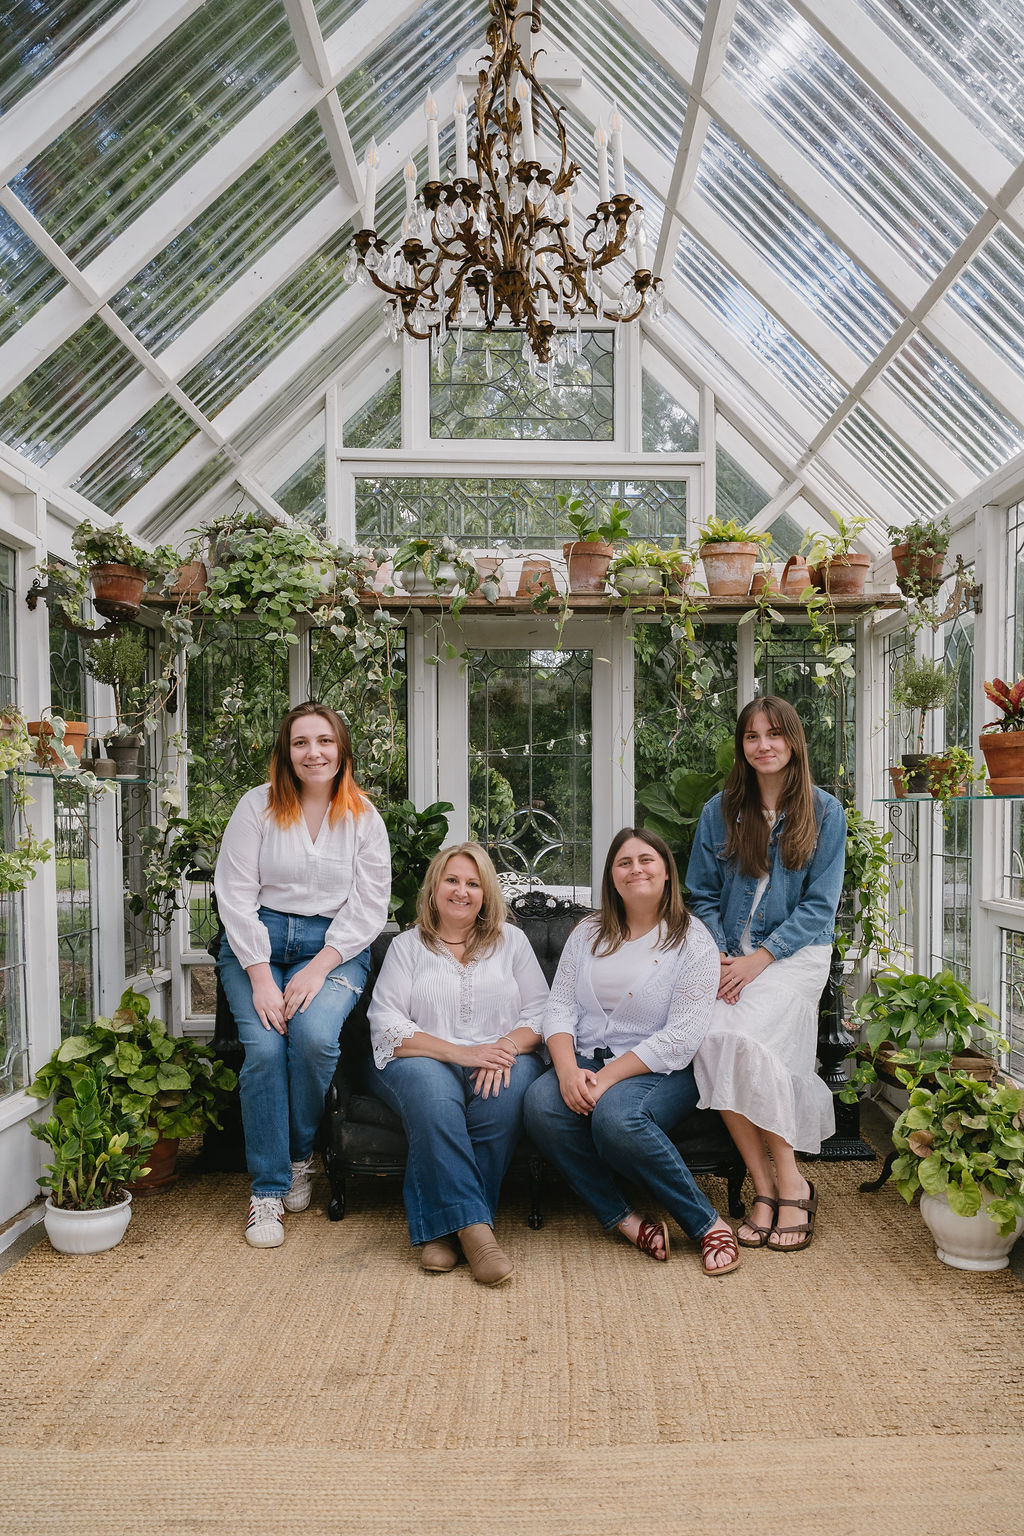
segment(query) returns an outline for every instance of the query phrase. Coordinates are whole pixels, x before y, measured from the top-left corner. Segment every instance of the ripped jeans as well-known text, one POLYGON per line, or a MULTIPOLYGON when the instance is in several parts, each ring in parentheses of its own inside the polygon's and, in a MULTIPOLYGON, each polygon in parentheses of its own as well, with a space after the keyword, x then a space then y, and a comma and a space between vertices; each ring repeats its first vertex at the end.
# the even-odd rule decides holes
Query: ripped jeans
MULTIPOLYGON (((317 996, 288 1022, 287 1036, 264 1027, 253 1006, 251 982, 225 937, 221 943, 217 969, 246 1054, 240 1074, 240 1096, 248 1169, 252 1177, 252 1194, 282 1197, 291 1188, 291 1163, 309 1157, 324 1110, 324 1101, 338 1060, 340 1030, 365 985, 369 962, 369 949, 332 969, 317 996)), ((257 915, 269 933, 271 972, 282 993, 289 979, 322 950, 330 919, 281 913, 261 907, 257 915)))

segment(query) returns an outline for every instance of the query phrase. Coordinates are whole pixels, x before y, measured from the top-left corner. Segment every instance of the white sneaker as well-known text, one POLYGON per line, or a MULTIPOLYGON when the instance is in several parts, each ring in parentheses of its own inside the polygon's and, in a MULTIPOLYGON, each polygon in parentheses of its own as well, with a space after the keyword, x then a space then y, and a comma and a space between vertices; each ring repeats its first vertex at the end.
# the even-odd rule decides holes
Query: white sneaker
POLYGON ((299 1212, 305 1210, 309 1205, 311 1197, 311 1186, 313 1159, 312 1153, 307 1159, 292 1163, 292 1182, 290 1190, 283 1198, 284 1208, 290 1212, 299 1212))
POLYGON ((277 1197, 252 1195, 244 1238, 250 1245, 259 1248, 270 1248, 282 1245, 284 1241, 283 1218, 283 1201, 277 1197))

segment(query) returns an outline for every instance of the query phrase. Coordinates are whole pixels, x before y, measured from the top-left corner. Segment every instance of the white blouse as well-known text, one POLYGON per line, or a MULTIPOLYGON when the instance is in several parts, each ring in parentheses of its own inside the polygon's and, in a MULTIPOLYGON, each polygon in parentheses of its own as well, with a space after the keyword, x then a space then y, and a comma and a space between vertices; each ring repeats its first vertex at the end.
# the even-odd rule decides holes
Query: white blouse
POLYGON ((343 815, 332 828, 326 815, 314 842, 301 815, 296 823, 281 828, 267 812, 268 784, 243 794, 228 823, 217 860, 214 881, 218 911, 232 950, 244 969, 270 959, 268 932, 257 916, 259 906, 299 916, 319 916, 332 919, 323 942, 337 950, 343 962, 354 958, 382 931, 387 921, 391 882, 390 846, 384 821, 369 802, 359 816, 343 815))
POLYGON ((398 934, 389 947, 374 986, 368 1016, 375 1063, 381 1069, 392 1059, 395 1049, 417 1030, 462 1046, 491 1042, 515 1027, 526 1026, 540 1036, 540 1021, 548 1000, 548 985, 528 939, 519 927, 505 924, 497 949, 462 966, 446 949, 440 953, 425 946, 417 927, 398 934))

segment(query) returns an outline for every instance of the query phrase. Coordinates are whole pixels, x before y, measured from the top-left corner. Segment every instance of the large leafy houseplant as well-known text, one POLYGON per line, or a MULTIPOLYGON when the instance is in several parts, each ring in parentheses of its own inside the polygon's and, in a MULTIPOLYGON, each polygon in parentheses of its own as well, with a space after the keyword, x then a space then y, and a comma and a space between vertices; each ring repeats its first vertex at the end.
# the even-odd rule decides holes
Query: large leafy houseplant
POLYGON ((911 1089, 909 1103, 893 1127, 892 1138, 898 1154, 890 1173, 904 1199, 910 1203, 917 1192, 945 1198, 954 1214, 968 1218, 983 1210, 1007 1238, 1024 1215, 1024 1090, 940 1071, 934 1090, 919 1086, 911 1089))
POLYGON ((111 1018, 99 1016, 83 1032, 67 1037, 39 1071, 27 1092, 38 1099, 73 1094, 80 1079, 98 1070, 116 1115, 132 1117, 169 1139, 191 1136, 220 1123, 219 1114, 237 1081, 235 1073, 215 1057, 211 1047, 190 1038, 170 1036, 161 1020, 151 1016, 149 999, 128 988, 111 1018))
POLYGON ((417 899, 422 880, 430 861, 443 845, 448 833, 448 814, 454 809, 450 802, 435 802, 420 812, 408 799, 383 807, 381 813, 387 827, 391 850, 392 880, 389 915, 403 929, 415 920, 417 899))
POLYGON ((647 828, 664 838, 672 850, 680 875, 684 880, 696 827, 704 804, 722 788, 734 762, 735 751, 732 739, 721 741, 715 752, 714 767, 706 772, 683 767, 675 769, 666 782, 656 781, 637 792, 636 800, 645 810, 644 823, 647 828))
POLYGON ((35 1082, 28 1091, 44 1098, 54 1091, 57 1099, 46 1121, 30 1121, 31 1134, 48 1144, 54 1157, 38 1183, 49 1190, 52 1205, 65 1210, 99 1210, 123 1201, 127 1185, 147 1172, 147 1157, 157 1139, 157 1130, 148 1128, 142 1115, 125 1108, 100 1062, 82 1063, 74 1074, 51 1077, 51 1087, 37 1093, 35 1082))
POLYGON ((990 1008, 974 999, 966 986, 948 969, 931 976, 889 968, 875 976, 873 990, 858 999, 852 1009, 852 1019, 862 1032, 862 1042, 851 1052, 857 1063, 841 1096, 845 1102, 855 1102, 860 1090, 874 1085, 881 1075, 890 1075, 907 1087, 948 1067, 956 1054, 970 1050, 978 1037, 1001 1049, 1008 1044, 990 1022, 996 1017, 990 1008))

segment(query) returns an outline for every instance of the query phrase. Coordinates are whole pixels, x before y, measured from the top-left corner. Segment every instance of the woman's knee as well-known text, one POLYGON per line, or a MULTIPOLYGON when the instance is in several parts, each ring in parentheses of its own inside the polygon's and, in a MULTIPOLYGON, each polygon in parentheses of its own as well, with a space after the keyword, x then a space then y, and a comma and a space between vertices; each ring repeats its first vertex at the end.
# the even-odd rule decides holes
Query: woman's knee
POLYGON ((549 1067, 528 1087, 523 1100, 524 1121, 527 1132, 536 1139, 546 1131, 553 1131, 563 1118, 563 1112, 567 1109, 562 1098, 555 1069, 549 1067))

